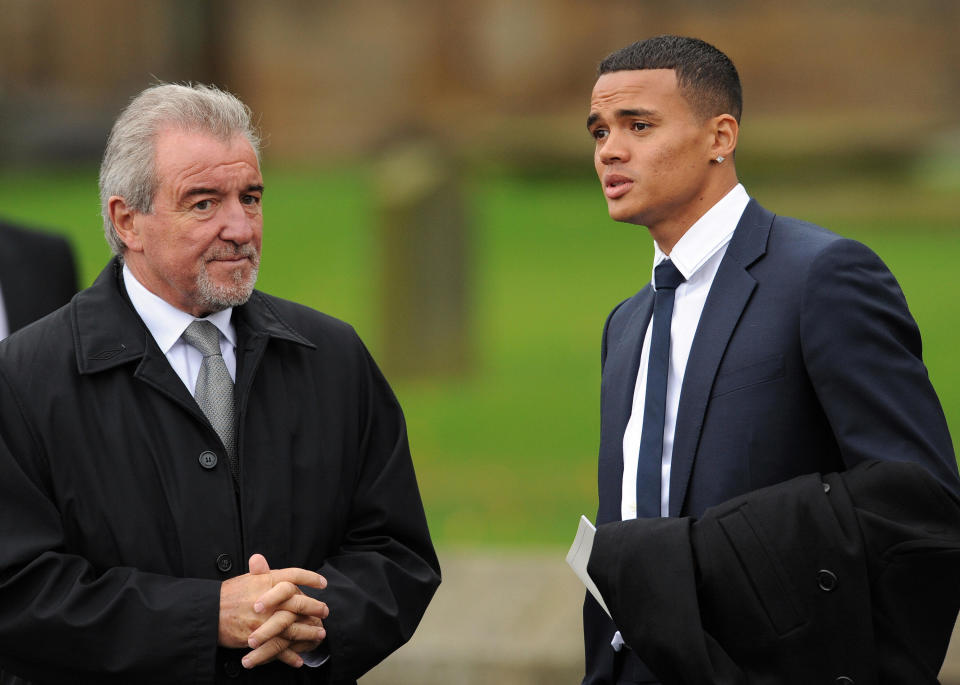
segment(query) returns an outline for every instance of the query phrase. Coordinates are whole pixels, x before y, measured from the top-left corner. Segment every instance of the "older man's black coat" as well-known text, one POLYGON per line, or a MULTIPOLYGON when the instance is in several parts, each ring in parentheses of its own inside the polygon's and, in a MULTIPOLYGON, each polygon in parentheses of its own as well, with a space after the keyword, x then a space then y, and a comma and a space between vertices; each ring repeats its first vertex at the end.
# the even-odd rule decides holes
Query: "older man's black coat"
POLYGON ((935 685, 960 602, 960 502, 922 466, 903 462, 867 461, 843 473, 807 475, 744 495, 707 510, 701 518, 656 518, 615 522, 598 527, 588 568, 625 640, 665 685, 808 685, 812 683, 935 685))
POLYGON ((214 683, 234 674, 251 683, 351 682, 411 636, 439 581, 439 567, 430 541, 409 452, 403 417, 395 397, 351 327, 313 310, 257 292, 233 313, 239 339, 236 389, 241 470, 239 493, 235 493, 222 443, 125 297, 114 260, 91 287, 49 317, 0 343, 0 664, 5 671, 36 682, 214 683), (240 673, 238 652, 216 647, 220 582, 246 571, 246 558, 262 552, 273 568, 296 566, 318 570, 330 583, 318 596, 329 605, 327 665, 296 670, 277 663, 240 673))

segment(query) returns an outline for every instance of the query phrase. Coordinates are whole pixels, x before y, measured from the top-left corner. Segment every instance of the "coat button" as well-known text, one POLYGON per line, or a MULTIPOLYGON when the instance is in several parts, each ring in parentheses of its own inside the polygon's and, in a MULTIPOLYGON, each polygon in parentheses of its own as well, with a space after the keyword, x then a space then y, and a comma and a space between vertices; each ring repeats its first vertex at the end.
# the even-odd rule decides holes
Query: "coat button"
POLYGON ((826 569, 818 571, 817 576, 817 582, 820 589, 826 592, 830 592, 834 590, 838 583, 837 575, 826 569))
POLYGON ((217 568, 223 573, 227 573, 231 571, 233 567, 233 563, 230 555, 224 553, 217 556, 216 563, 217 568))
POLYGON ((830 484, 828 483, 823 483, 823 489, 825 493, 829 493, 831 488, 830 484))
POLYGON ((234 679, 238 677, 242 670, 241 664, 236 660, 228 660, 223 663, 224 674, 229 678, 234 679))
POLYGON ((199 463, 203 468, 208 470, 216 467, 218 460, 217 455, 211 451, 204 451, 199 456, 199 463))
POLYGON ((845 676, 840 676, 835 680, 836 685, 854 685, 854 681, 850 678, 845 676))

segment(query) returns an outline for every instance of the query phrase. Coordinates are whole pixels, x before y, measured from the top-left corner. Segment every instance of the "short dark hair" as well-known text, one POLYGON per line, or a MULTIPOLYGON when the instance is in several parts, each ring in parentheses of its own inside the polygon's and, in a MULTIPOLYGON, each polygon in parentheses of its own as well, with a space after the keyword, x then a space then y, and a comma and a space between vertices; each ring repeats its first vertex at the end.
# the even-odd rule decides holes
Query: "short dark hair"
POLYGON ((694 111, 705 118, 730 113, 739 123, 742 111, 742 89, 737 71, 731 60, 720 50, 700 39, 671 35, 662 35, 633 43, 610 54, 598 66, 598 76, 614 71, 657 69, 671 69, 675 71, 679 87, 694 111))

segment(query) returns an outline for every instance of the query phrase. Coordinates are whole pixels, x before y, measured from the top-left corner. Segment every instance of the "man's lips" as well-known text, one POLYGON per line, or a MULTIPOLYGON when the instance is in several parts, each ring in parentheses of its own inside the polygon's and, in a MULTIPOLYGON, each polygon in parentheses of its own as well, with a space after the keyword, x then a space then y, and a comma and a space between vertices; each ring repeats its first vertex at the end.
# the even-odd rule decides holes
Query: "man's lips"
POLYGON ((256 261, 257 257, 257 251, 248 245, 237 250, 224 250, 222 249, 211 252, 206 257, 206 262, 224 262, 228 263, 237 262, 245 260, 256 261))
POLYGON ((632 188, 634 181, 626 176, 612 174, 604 177, 603 181, 603 185, 605 196, 609 199, 616 199, 624 195, 632 188))

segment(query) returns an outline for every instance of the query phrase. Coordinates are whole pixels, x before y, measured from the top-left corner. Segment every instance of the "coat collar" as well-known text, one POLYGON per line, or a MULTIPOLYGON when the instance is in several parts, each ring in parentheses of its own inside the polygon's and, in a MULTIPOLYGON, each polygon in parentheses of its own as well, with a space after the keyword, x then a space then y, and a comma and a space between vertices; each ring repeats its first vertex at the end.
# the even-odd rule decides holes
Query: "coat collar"
POLYGON ((751 200, 744 211, 722 260, 703 309, 684 375, 677 418, 670 479, 670 516, 677 516, 681 513, 700 440, 703 423, 711 392, 718 369, 734 330, 757 284, 748 269, 766 253, 768 240, 774 214, 760 206, 755 200, 751 200))
MULTIPOLYGON (((148 331, 131 304, 123 287, 121 274, 122 264, 115 256, 102 271, 92 286, 81 292, 74 299, 71 314, 78 370, 80 374, 92 374, 122 365, 134 360, 142 359, 156 347, 148 331)), ((234 310, 241 345, 246 337, 250 339, 265 337, 276 338, 309 347, 316 347, 284 320, 267 297, 255 290, 249 301, 234 310)))

